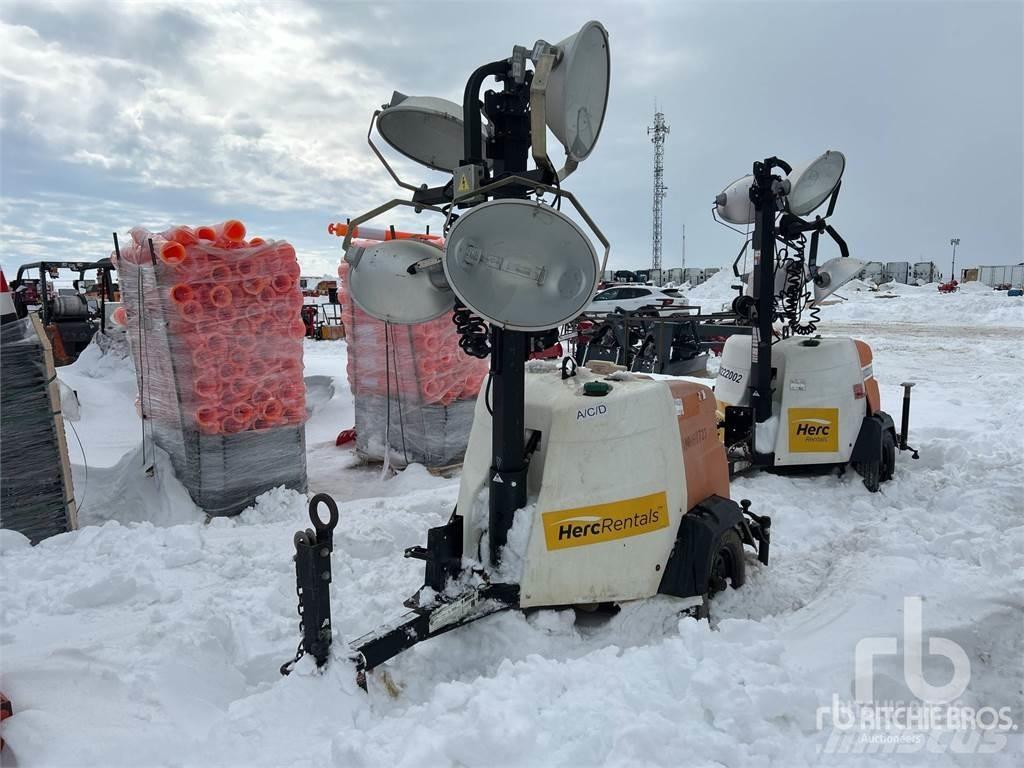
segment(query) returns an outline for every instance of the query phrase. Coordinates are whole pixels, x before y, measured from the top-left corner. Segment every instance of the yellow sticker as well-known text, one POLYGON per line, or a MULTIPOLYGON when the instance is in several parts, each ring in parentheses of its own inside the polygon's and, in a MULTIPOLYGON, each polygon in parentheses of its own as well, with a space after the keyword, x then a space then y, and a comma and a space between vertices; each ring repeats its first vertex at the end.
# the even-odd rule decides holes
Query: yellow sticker
POLYGON ((581 546, 639 535, 667 527, 669 523, 669 518, 666 492, 661 492, 640 497, 597 505, 542 513, 547 550, 581 546))
POLYGON ((789 428, 789 449, 790 453, 805 452, 838 452, 838 408, 789 408, 788 412, 789 428))
POLYGON ((470 188, 467 176, 464 175, 460 176, 457 192, 460 193, 468 192, 470 188))

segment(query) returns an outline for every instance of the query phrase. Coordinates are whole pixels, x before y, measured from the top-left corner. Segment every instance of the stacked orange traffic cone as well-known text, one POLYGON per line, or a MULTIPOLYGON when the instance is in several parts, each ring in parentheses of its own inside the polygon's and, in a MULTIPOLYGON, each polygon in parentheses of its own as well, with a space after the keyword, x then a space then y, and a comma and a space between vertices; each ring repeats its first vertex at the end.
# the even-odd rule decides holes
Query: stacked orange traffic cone
POLYGON ((342 316, 349 342, 347 373, 354 394, 387 395, 389 374, 392 395, 410 397, 424 405, 439 404, 446 405, 458 399, 475 399, 487 372, 487 362, 464 354, 459 347, 459 337, 450 316, 445 315, 427 322, 411 326, 394 325, 388 326, 364 313, 356 306, 347 292, 345 279, 349 265, 343 262, 339 269, 340 284, 339 297, 342 303, 342 316))
POLYGON ((176 227, 156 235, 140 228, 132 231, 132 242, 121 251, 118 266, 126 292, 124 320, 139 372, 142 406, 145 416, 193 427, 205 434, 228 434, 300 424, 305 420, 305 401, 302 374, 302 340, 306 330, 299 316, 303 298, 297 283, 300 271, 294 248, 285 241, 246 240, 243 222, 230 220, 214 226, 176 227), (166 354, 161 354, 160 344, 135 327, 166 333, 166 354))
POLYGON ((388 325, 369 316, 355 305, 347 290, 348 263, 342 262, 339 268, 339 297, 348 346, 347 372, 356 407, 356 447, 371 458, 379 458, 380 438, 387 433, 394 449, 390 460, 404 459, 440 467, 460 460, 466 446, 474 403, 487 374, 488 362, 465 354, 459 347, 459 337, 450 315, 446 314, 431 321, 415 325, 388 325))

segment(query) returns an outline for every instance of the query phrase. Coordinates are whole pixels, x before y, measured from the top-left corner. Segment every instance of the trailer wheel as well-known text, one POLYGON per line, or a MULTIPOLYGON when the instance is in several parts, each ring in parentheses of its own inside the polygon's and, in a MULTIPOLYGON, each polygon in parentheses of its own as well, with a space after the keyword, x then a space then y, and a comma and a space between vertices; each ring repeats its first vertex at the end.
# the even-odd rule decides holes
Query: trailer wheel
POLYGON ((880 484, 881 466, 880 461, 876 461, 866 462, 855 466, 855 468, 862 477, 864 485, 868 491, 874 493, 878 491, 880 484))
POLYGON ((724 532, 718 541, 714 557, 711 560, 708 581, 708 596, 710 597, 726 589, 730 583, 733 589, 739 589, 745 582, 745 564, 742 541, 738 532, 733 528, 724 532))
POLYGON ((881 464, 879 472, 879 481, 884 482, 892 479, 895 471, 896 447, 896 439, 892 431, 886 430, 882 437, 881 464))

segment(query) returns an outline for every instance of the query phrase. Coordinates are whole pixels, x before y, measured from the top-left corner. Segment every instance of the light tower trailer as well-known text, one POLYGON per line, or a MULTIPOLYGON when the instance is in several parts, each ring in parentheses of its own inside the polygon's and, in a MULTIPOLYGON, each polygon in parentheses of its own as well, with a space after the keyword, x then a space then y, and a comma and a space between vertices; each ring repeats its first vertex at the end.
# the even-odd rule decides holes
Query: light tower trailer
MULTIPOLYGON (((724 415, 724 438, 733 472, 751 467, 778 470, 843 468, 850 465, 863 476, 865 486, 873 493, 894 474, 896 449, 915 451, 907 445, 910 383, 904 385, 903 423, 898 437, 892 417, 881 409, 879 389, 874 377, 872 351, 866 342, 846 337, 823 338, 815 335, 817 308, 805 286, 809 283, 824 296, 859 270, 859 262, 849 259, 848 246, 826 219, 833 213, 839 190, 838 174, 828 193, 829 206, 826 215, 807 222, 789 210, 786 196, 797 184, 772 173, 776 167, 791 175, 791 166, 776 157, 755 163, 749 195, 755 217, 753 295, 733 305, 746 311, 754 330, 751 337, 731 336, 725 345, 714 391, 724 415), (834 260, 832 270, 818 269, 817 250, 820 233, 828 233, 840 248, 842 258, 834 260), (784 258, 776 262, 776 243, 784 249, 784 258), (780 338, 774 326, 776 319, 785 323, 780 338), (811 232, 810 246, 805 258, 805 232, 811 232)), ((818 161, 837 155, 845 165, 840 153, 827 153, 818 161)), ((821 173, 812 177, 818 184, 821 173)))
MULTIPOLYGON (((606 378, 566 360, 560 364, 540 361, 524 365, 527 345, 507 343, 524 332, 491 328, 492 387, 485 387, 478 399, 456 508, 447 524, 428 530, 426 547, 410 547, 404 555, 425 561, 424 586, 405 602, 408 613, 351 643, 348 652, 365 686, 365 673, 415 644, 503 609, 606 605, 664 594, 680 597, 680 610, 703 611, 707 598, 728 586, 740 587, 746 579, 745 545, 754 548, 761 564, 769 560, 771 519, 751 513, 749 501, 731 501, 725 448, 716 437, 716 405, 712 389, 699 384, 622 373, 606 378)), ((519 184, 523 198, 529 189, 543 189, 573 200, 564 186, 557 189, 523 172, 531 143, 529 91, 532 73, 516 78, 515 57, 480 67, 469 80, 463 106, 468 158, 483 158, 477 95, 486 73, 504 83, 501 94, 488 93, 483 110, 496 129, 486 148, 496 174, 507 174, 491 183, 482 165, 483 184, 474 191, 481 203, 490 190, 519 184)), ((296 571, 303 638, 296 659, 307 651, 322 665, 328 658, 332 634, 329 597, 330 559, 338 508, 322 495, 311 502, 313 528, 296 535, 296 571), (317 516, 318 503, 326 503, 332 514, 326 522, 317 516)), ((590 34, 589 49, 607 52, 607 33, 592 21, 579 34, 590 34), (592 36, 600 30, 600 48, 592 36)), ((449 247, 459 226, 474 214, 470 211, 449 232, 449 247)), ((571 38, 557 47, 571 48, 571 38)))

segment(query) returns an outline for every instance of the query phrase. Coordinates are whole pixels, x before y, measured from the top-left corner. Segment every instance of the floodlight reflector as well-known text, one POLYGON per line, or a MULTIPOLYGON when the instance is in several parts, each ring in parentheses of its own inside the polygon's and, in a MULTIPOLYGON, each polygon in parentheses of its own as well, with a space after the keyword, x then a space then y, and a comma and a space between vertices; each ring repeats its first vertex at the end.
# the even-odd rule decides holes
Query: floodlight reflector
POLYGON ((579 163, 591 153, 599 137, 606 111, 610 79, 610 55, 607 30, 598 21, 589 21, 575 34, 556 44, 561 56, 551 72, 545 98, 545 109, 547 124, 562 144, 569 158, 579 163))
POLYGON ((827 297, 854 278, 864 267, 866 263, 858 259, 849 257, 835 257, 818 267, 818 277, 814 285, 814 293, 815 301, 818 302, 827 297))
MULTIPOLYGON (((386 142, 404 156, 436 170, 451 172, 460 165, 464 151, 462 107, 448 100, 434 97, 410 97, 395 91, 390 102, 381 112, 377 120, 378 130, 386 142)), ((486 138, 486 128, 482 131, 486 138)))
POLYGON ((551 207, 527 200, 501 199, 481 204, 462 215, 448 233, 443 264, 448 282, 461 301, 475 313, 494 325, 513 330, 531 331, 551 329, 576 317, 587 305, 596 291, 599 274, 598 257, 588 237, 569 217, 551 207))
POLYGON ((352 298, 361 309, 376 319, 401 324, 414 324, 429 321, 453 309, 455 297, 445 280, 442 268, 438 260, 442 254, 440 248, 418 240, 391 240, 370 245, 350 247, 345 257, 350 265, 347 279, 352 298), (410 272, 408 268, 425 260, 435 261, 433 265, 410 272))
POLYGON ((845 156, 839 151, 826 151, 824 154, 807 164, 795 167, 788 175, 790 188, 787 198, 789 211, 798 216, 806 216, 819 207, 834 191, 842 176, 845 168, 845 156))
POLYGON ((747 175, 733 182, 721 193, 715 199, 716 212, 719 218, 727 222, 738 225, 745 225, 755 223, 755 207, 750 197, 750 189, 755 178, 751 175, 747 175))

